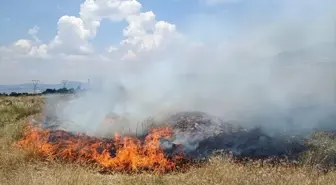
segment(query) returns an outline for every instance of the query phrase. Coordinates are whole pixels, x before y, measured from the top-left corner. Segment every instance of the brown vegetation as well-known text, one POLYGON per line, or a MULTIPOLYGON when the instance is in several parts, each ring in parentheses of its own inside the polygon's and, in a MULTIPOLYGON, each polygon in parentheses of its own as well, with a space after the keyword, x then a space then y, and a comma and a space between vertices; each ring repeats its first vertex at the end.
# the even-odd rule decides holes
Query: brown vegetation
POLYGON ((85 167, 72 164, 67 164, 57 161, 42 161, 34 154, 13 147, 13 143, 22 137, 22 132, 28 118, 41 112, 43 105, 43 99, 40 97, 0 97, 0 185, 25 184, 26 185, 35 184, 44 184, 48 185, 55 184, 69 185, 82 184, 115 184, 119 185, 166 184, 263 184, 286 184, 290 185, 301 184, 336 184, 336 172, 333 168, 335 167, 336 145, 336 136, 331 134, 321 133, 316 133, 310 143, 311 149, 303 154, 299 165, 295 166, 286 164, 270 165, 264 165, 260 162, 250 162, 245 164, 237 163, 233 163, 223 157, 213 157, 205 164, 199 166, 195 166, 186 172, 178 172, 162 175, 156 175, 151 173, 134 175, 118 173, 108 175, 104 174, 100 174, 92 167, 85 167))

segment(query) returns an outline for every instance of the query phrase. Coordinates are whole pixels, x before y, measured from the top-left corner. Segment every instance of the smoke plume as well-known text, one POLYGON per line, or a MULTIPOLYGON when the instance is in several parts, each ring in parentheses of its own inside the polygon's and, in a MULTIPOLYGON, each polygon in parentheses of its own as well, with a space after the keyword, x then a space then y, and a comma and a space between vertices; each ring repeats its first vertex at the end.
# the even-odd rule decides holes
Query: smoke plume
MULTIPOLYGON (((52 110, 46 109, 46 115, 56 115, 61 120, 66 120, 60 125, 71 131, 75 131, 98 134, 101 123, 108 114, 113 113, 128 120, 121 125, 115 124, 109 132, 125 130, 132 133, 139 132, 139 122, 151 117, 163 121, 165 116, 185 111, 197 111, 206 113, 220 119, 226 123, 238 124, 247 129, 259 127, 270 137, 285 136, 301 136, 308 137, 310 133, 316 130, 332 130, 336 129, 334 121, 336 117, 336 87, 335 10, 336 4, 330 0, 318 1, 309 0, 304 2, 300 1, 259 1, 246 3, 246 10, 234 19, 218 18, 214 15, 199 15, 191 16, 181 32, 182 37, 156 52, 141 56, 134 61, 113 61, 109 70, 93 79, 91 89, 73 100, 60 103, 58 108, 52 110), (274 12, 270 12, 269 7, 275 7, 274 12)), ((205 133, 198 132, 196 136, 191 136, 184 134, 184 138, 176 139, 183 143, 187 140, 192 143, 189 149, 194 151, 200 142, 215 135, 216 127, 208 127, 205 133)), ((47 106, 55 103, 49 98, 47 106)))

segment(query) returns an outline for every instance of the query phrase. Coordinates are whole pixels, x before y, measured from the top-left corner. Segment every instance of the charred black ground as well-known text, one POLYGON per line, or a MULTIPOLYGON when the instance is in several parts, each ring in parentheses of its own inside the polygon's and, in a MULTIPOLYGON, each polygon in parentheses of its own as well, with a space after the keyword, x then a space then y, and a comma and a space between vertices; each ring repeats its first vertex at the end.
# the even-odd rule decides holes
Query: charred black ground
POLYGON ((220 119, 202 112, 181 112, 171 116, 167 120, 173 127, 175 135, 171 140, 164 140, 162 146, 166 149, 167 153, 175 153, 182 150, 188 156, 195 158, 207 158, 216 151, 222 151, 234 155, 235 157, 259 159, 274 157, 287 157, 285 158, 296 160, 301 152, 306 150, 305 140, 301 138, 275 137, 268 136, 261 128, 245 129, 242 127, 225 122, 220 119))
MULTIPOLYGON (((183 152, 186 156, 196 160, 210 157, 214 153, 220 151, 238 158, 262 159, 276 157, 283 157, 292 160, 298 160, 299 154, 307 149, 304 138, 290 137, 272 137, 268 135, 260 128, 246 129, 238 125, 225 122, 222 120, 216 117, 203 112, 191 111, 189 112, 179 112, 170 116, 169 116, 162 122, 167 123, 173 128, 174 134, 172 139, 161 141, 161 146, 165 151, 167 155, 173 155, 177 153, 183 152)), ((47 116, 43 126, 60 133, 56 134, 60 137, 66 137, 69 133, 64 133, 64 131, 57 131, 60 122, 54 117, 47 116)), ((137 135, 138 139, 143 140, 147 134, 145 133, 141 136, 137 135)), ((56 141, 54 137, 49 141, 56 141)), ((115 152, 111 152, 112 156, 115 152)))

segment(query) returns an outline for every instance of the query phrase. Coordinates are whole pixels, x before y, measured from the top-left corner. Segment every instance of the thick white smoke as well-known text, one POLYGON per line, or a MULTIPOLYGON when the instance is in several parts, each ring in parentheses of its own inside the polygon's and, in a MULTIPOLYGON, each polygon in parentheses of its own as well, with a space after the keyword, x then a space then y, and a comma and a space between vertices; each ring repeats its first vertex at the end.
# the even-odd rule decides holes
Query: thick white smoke
POLYGON ((335 118, 336 104, 336 65, 335 32, 336 17, 335 10, 336 4, 330 0, 318 1, 273 1, 278 5, 276 16, 267 17, 269 13, 262 14, 260 9, 251 4, 250 10, 234 22, 218 19, 213 16, 205 16, 206 20, 202 20, 201 16, 190 20, 188 26, 194 29, 183 32, 185 39, 174 42, 161 50, 133 61, 115 61, 108 73, 101 74, 99 83, 93 80, 92 90, 83 94, 78 98, 65 104, 62 108, 56 109, 57 114, 61 119, 70 120, 74 123, 67 126, 71 130, 95 133, 106 115, 112 112, 126 117, 130 120, 130 125, 124 125, 134 131, 138 126, 138 122, 151 116, 156 116, 179 111, 203 111, 230 121, 237 121, 247 127, 262 126, 271 133, 277 132, 296 133, 307 133, 317 128, 330 129, 336 129, 335 118), (189 41, 197 35, 197 44, 189 41), (216 25, 215 30, 209 30, 212 26, 216 25))

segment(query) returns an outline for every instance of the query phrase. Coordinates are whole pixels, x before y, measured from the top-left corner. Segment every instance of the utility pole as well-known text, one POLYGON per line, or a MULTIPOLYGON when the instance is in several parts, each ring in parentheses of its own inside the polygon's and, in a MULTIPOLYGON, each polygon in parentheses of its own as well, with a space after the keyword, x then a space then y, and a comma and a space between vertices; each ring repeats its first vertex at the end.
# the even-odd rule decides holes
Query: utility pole
POLYGON ((37 86, 38 85, 40 81, 38 80, 32 80, 34 92, 34 94, 36 94, 37 86))
POLYGON ((67 88, 66 87, 68 80, 62 80, 61 83, 63 84, 63 88, 67 88))
POLYGON ((88 79, 87 84, 87 89, 85 90, 92 89, 90 88, 91 84, 90 79, 88 79))

